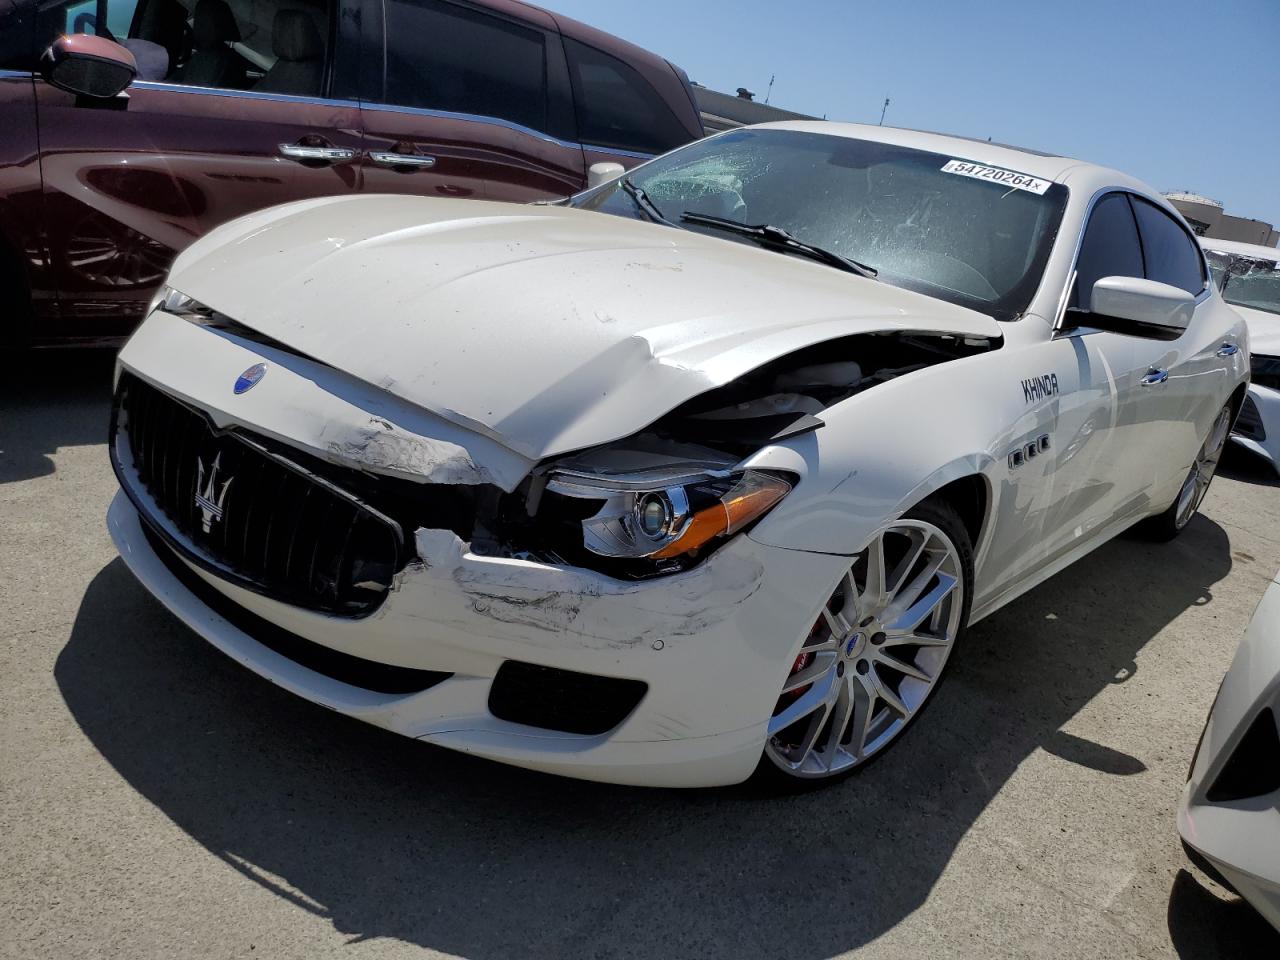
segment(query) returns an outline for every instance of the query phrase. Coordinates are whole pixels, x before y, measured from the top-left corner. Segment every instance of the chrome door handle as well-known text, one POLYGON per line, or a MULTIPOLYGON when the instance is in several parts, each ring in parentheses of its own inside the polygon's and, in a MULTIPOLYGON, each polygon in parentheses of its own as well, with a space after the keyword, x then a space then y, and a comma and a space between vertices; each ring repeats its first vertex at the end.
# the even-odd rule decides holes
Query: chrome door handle
POLYGON ((278 147, 280 154, 288 158, 298 160, 332 162, 350 160, 356 156, 356 150, 348 148, 282 143, 278 147))
POLYGON ((1224 342, 1217 351, 1217 356, 1222 358, 1233 356, 1237 354, 1239 349, 1236 344, 1229 342, 1224 342))
POLYGON ((1168 379, 1169 375, 1167 371, 1153 368, 1140 381, 1142 385, 1147 386, 1165 383, 1168 379))
POLYGON ((427 169, 433 167, 436 163, 436 157, 387 151, 370 151, 368 155, 375 163, 386 166, 410 167, 420 169, 427 169))

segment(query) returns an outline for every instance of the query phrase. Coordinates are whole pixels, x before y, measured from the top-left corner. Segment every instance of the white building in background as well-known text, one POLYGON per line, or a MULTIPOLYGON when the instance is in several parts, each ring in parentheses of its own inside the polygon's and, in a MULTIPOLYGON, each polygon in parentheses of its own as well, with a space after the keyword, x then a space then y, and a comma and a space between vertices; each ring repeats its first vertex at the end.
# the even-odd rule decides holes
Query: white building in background
POLYGON ((1169 192, 1164 195, 1170 202, 1187 220, 1197 235, 1217 239, 1236 241, 1274 247, 1280 245, 1280 234, 1271 223, 1226 214, 1221 202, 1196 194, 1184 192, 1169 192))

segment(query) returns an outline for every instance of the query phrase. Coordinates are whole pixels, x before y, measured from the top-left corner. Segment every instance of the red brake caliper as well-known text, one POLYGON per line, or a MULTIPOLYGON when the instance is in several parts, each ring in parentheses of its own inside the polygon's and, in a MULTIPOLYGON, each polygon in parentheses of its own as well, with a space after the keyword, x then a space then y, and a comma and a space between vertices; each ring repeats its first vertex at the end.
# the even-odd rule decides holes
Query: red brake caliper
MULTIPOLYGON (((812 684, 808 684, 783 694, 779 699, 775 715, 796 700, 807 691, 812 684)), ((814 660, 814 653, 806 650, 798 655, 788 675, 793 676, 808 668, 814 660)), ((822 617, 815 622, 810 634, 810 639, 825 625, 822 617)))

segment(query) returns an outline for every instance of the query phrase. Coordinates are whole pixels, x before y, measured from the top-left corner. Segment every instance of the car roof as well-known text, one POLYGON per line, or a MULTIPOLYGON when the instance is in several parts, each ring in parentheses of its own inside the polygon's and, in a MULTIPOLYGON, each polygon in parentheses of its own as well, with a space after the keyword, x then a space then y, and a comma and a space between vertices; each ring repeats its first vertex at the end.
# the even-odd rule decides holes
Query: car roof
POLYGON ((1203 249, 1223 253, 1247 256, 1273 260, 1280 260, 1280 249, 1273 247, 1236 241, 1230 241, 1204 237, 1198 237, 1199 243, 1203 249))
POLYGON ((882 142, 951 156, 1063 183, 1069 180, 1087 194, 1110 185, 1139 191, 1172 210, 1159 193, 1148 185, 1122 172, 1076 159, 979 139, 903 128, 833 121, 784 121, 758 125, 759 128, 786 129, 882 142))

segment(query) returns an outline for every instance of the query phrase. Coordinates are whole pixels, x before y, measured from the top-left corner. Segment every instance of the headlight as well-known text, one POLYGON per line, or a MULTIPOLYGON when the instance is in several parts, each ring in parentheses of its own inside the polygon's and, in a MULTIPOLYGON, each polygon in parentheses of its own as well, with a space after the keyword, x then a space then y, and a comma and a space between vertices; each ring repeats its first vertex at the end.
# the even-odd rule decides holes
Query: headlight
POLYGON ((168 286, 164 286, 153 300, 148 311, 148 315, 156 309, 161 309, 173 315, 201 325, 213 324, 217 322, 217 314, 211 308, 168 286))
POLYGON ((1253 354, 1251 358, 1251 379, 1253 383, 1276 390, 1280 390, 1280 357, 1253 354))
POLYGON ((550 492, 577 499, 603 501, 599 511, 581 521, 583 545, 589 552, 609 558, 663 561, 692 556, 721 539, 734 535, 764 515, 790 492, 792 484, 780 476, 755 470, 684 473, 667 469, 621 476, 603 476, 564 471, 551 474, 547 488, 550 492))

